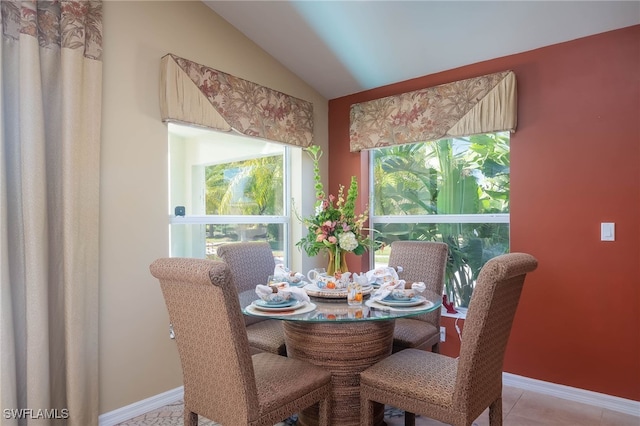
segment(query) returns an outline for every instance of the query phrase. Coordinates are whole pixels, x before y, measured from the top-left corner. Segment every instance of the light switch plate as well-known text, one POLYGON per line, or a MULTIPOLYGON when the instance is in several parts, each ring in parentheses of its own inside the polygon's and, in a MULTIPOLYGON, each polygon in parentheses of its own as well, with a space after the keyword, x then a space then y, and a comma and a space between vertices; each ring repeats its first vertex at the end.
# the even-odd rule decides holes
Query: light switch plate
POLYGON ((601 223, 601 241, 615 241, 615 223, 601 223))

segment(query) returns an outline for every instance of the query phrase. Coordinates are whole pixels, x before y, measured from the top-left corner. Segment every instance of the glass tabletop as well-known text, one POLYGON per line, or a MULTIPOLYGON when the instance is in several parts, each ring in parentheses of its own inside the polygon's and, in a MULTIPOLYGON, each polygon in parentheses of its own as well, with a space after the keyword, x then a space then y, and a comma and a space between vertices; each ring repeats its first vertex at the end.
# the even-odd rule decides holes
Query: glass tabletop
POLYGON ((361 305, 348 305, 346 298, 333 298, 311 297, 310 303, 297 302, 290 306, 271 308, 258 305, 260 299, 253 289, 239 294, 241 307, 245 315, 290 321, 307 322, 336 322, 379 321, 414 316, 440 309, 442 301, 442 296, 428 290, 422 293, 417 297, 423 297, 424 301, 417 299, 415 304, 411 302, 411 306, 404 306, 396 304, 389 305, 370 300, 370 295, 366 295, 361 305))

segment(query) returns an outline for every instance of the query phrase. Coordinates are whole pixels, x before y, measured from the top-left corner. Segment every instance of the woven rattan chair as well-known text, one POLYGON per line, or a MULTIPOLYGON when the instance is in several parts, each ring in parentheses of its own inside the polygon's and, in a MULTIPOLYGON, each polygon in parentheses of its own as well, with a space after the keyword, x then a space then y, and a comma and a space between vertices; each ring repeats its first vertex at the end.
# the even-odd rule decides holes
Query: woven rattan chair
MULTIPOLYGON (((361 373, 361 425, 370 425, 374 402, 386 404, 457 426, 468 426, 489 406, 490 425, 502 425, 502 371, 505 350, 526 274, 536 269, 537 261, 533 256, 522 253, 513 253, 496 257, 485 264, 480 273, 470 303, 462 336, 460 355, 457 359, 421 350, 407 349, 394 354, 361 373)), ((405 425, 412 425, 414 420, 405 418, 405 425)))
MULTIPOLYGON (((437 294, 443 293, 445 271, 448 255, 448 247, 446 243, 421 241, 394 241, 391 245, 389 260, 389 265, 397 269, 403 268, 399 273, 399 278, 404 279, 409 284, 413 282, 424 282, 429 290, 437 294)), ((439 352, 440 333, 440 309, 426 314, 410 318, 396 319, 394 334, 393 353, 408 348, 427 349, 433 352, 439 352)))
POLYGON ((330 406, 331 374, 321 368, 305 362, 266 352, 251 355, 237 292, 232 283, 228 267, 224 262, 201 259, 166 258, 157 260, 150 265, 151 274, 159 280, 172 323, 183 372, 184 388, 184 426, 196 426, 200 415, 226 426, 264 425, 271 426, 308 407, 319 404, 321 424, 327 425, 330 406))
MULTIPOLYGON (((254 289, 259 284, 266 284, 269 276, 274 274, 275 263, 271 246, 266 242, 242 242, 225 244, 217 248, 217 254, 229 267, 232 279, 239 293, 245 291, 254 289)), ((286 355, 284 332, 281 321, 277 320, 246 316, 244 320, 247 328, 247 334, 253 353, 264 351, 282 355, 286 355)))

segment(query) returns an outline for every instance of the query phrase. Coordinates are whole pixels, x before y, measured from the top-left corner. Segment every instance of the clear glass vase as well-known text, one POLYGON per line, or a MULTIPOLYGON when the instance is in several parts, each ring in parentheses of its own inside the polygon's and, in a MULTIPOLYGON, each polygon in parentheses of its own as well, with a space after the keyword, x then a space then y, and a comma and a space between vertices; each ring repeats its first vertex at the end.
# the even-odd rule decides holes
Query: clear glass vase
POLYGON ((329 256, 329 260, 328 265, 326 269, 327 275, 331 276, 338 272, 348 272, 348 267, 346 261, 346 253, 348 252, 336 248, 328 251, 329 256), (340 253, 336 257, 336 252, 340 253), (336 263, 336 259, 340 260, 336 263))

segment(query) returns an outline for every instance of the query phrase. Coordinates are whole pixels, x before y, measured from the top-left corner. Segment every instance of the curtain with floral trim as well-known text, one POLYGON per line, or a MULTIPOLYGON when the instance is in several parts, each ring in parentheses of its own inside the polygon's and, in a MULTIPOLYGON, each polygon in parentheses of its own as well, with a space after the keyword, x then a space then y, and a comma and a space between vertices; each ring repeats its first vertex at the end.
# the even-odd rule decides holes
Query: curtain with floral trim
POLYGON ((306 148, 313 143, 313 104, 254 83, 168 53, 161 59, 161 78, 160 99, 162 120, 166 122, 176 122, 202 126, 222 131, 234 130, 248 136, 256 137, 306 148))
POLYGON ((0 4, 0 203, 0 399, 3 425, 58 424, 85 426, 98 424, 98 238, 102 71, 102 1, 22 1, 2 0, 0 4))
POLYGON ((468 79, 352 105, 350 113, 350 148, 352 152, 381 147, 403 144, 438 140, 443 138, 504 131, 515 131, 517 123, 517 98, 515 74, 511 70, 468 79))

